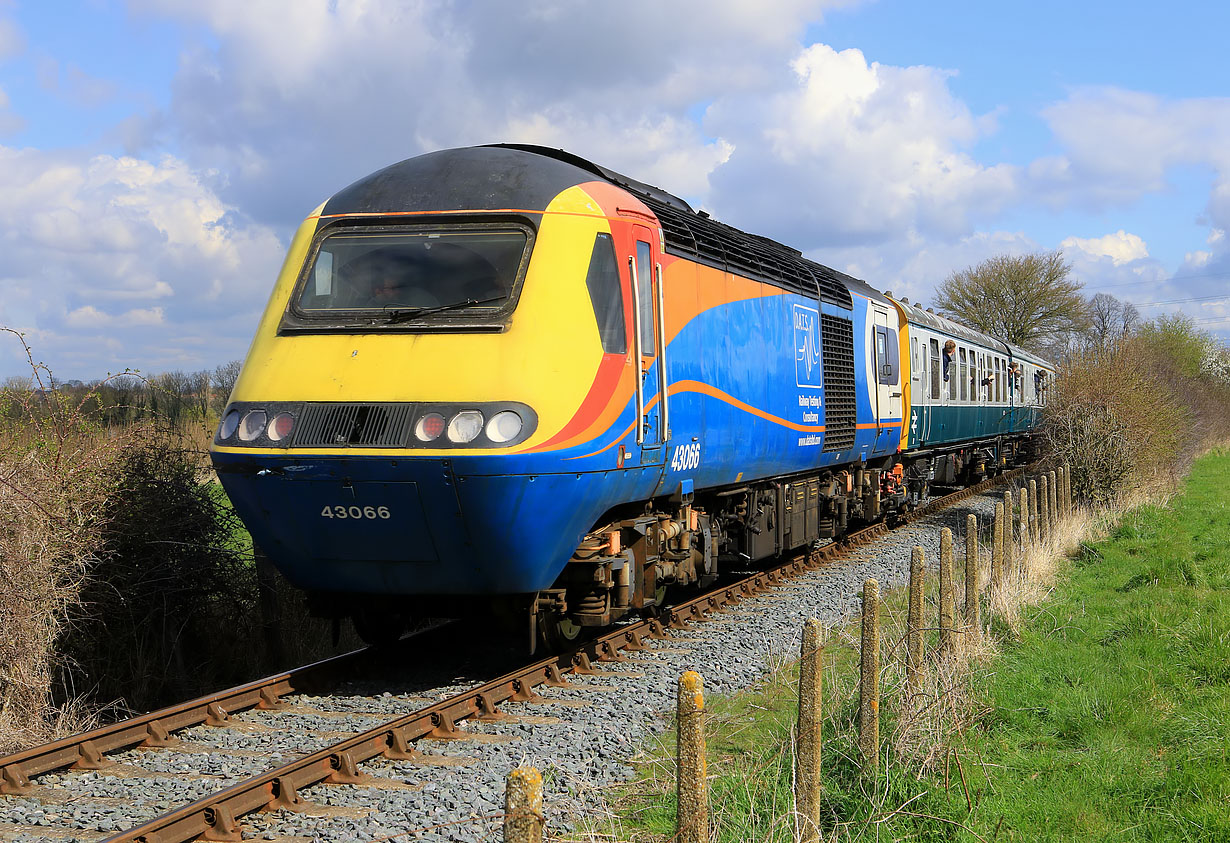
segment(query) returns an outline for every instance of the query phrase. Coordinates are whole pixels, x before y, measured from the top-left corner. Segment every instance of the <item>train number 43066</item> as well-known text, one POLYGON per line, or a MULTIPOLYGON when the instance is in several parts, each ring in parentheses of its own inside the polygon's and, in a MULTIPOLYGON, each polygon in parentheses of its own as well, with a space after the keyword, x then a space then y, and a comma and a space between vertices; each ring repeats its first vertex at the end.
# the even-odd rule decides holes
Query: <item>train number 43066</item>
POLYGON ((693 469, 698 467, 700 462, 700 442, 694 442, 677 446, 673 451, 670 463, 670 468, 676 471, 693 469))
POLYGON ((387 520, 391 518, 391 512, 387 506, 361 506, 325 505, 319 516, 326 518, 367 520, 387 520))

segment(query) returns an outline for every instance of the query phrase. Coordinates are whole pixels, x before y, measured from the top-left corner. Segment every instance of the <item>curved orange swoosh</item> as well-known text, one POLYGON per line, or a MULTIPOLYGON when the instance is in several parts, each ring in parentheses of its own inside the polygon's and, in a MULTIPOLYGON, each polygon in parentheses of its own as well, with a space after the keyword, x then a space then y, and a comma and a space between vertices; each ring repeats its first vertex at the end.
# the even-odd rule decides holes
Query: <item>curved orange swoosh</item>
MULTIPOLYGON (((805 433, 825 432, 825 425, 802 425, 774 415, 751 405, 703 382, 691 380, 673 382, 668 388, 668 396, 688 392, 693 392, 709 396, 777 425, 805 433)), ((566 459, 580 459, 598 455, 612 448, 626 437, 634 428, 636 424, 636 419, 607 445, 596 451, 566 459)), ((646 412, 659 401, 660 396, 656 395, 646 403, 646 412)))

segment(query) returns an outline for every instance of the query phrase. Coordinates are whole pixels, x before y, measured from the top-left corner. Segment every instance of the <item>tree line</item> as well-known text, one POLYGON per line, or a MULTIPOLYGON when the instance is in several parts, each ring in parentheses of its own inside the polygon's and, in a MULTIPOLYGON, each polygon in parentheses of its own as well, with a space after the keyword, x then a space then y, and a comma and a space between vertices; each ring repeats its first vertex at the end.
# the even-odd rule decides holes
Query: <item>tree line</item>
POLYGON ((220 415, 239 375, 242 361, 234 360, 210 369, 188 372, 178 370, 149 375, 129 371, 92 381, 70 380, 58 381, 43 369, 35 368, 31 376, 11 376, 0 383, 0 420, 9 422, 21 420, 32 413, 49 414, 53 404, 67 404, 79 408, 84 416, 105 427, 121 427, 147 420, 155 420, 173 425, 194 421, 207 421, 220 415))
MULTIPOLYGON (((1059 362, 1091 353, 1104 352, 1150 324, 1160 327, 1169 321, 1185 322, 1183 316, 1164 316, 1148 324, 1135 305, 1104 292, 1086 297, 1081 283, 1071 277, 1071 266, 1059 251, 1016 256, 1000 255, 950 274, 938 287, 932 303, 939 314, 1059 362)), ((1210 361, 1227 358, 1225 348, 1209 348, 1210 361)))

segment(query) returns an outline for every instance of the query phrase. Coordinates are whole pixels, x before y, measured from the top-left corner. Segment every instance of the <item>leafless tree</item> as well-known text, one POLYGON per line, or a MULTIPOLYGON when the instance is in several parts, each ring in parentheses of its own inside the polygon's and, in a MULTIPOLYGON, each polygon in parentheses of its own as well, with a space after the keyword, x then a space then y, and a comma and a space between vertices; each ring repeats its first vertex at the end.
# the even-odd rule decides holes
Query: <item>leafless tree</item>
POLYGON ((237 380, 242 366, 242 360, 232 360, 215 368, 212 378, 212 384, 214 392, 214 409, 220 415, 227 402, 237 380))
POLYGON ((211 402, 211 374, 207 369, 192 373, 188 376, 191 384, 191 398, 194 411, 198 412, 203 420, 207 418, 211 402))
POLYGON ((1112 345, 1130 334, 1140 324, 1140 315, 1138 309, 1131 303, 1121 301, 1112 295, 1104 293, 1097 293, 1089 301, 1089 313, 1090 317, 1089 336, 1091 343, 1095 348, 1104 349, 1112 345))
POLYGON ((1019 256, 1001 255, 952 274, 940 284, 935 297, 936 309, 959 322, 1034 351, 1042 350, 1056 336, 1085 330, 1089 321, 1088 304, 1081 292, 1081 284, 1069 278, 1071 268, 1060 251, 1019 256))

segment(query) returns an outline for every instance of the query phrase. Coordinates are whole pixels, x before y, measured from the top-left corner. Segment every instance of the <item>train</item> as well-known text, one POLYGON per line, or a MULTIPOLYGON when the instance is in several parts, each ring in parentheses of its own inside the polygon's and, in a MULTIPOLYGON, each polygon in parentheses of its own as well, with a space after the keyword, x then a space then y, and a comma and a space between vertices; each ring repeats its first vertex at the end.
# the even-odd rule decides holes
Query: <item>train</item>
POLYGON ((210 448, 212 466, 257 546, 321 617, 352 618, 362 638, 373 643, 394 639, 417 617, 494 617, 525 631, 530 646, 565 647, 585 631, 662 606, 670 588, 703 587, 720 575, 838 536, 855 525, 900 516, 939 487, 974 482, 1034 457, 1041 446, 1039 426, 1055 366, 1021 348, 967 327, 808 258, 784 244, 728 226, 670 193, 561 150, 521 144, 494 144, 421 154, 360 179, 313 209, 296 231, 210 448))

